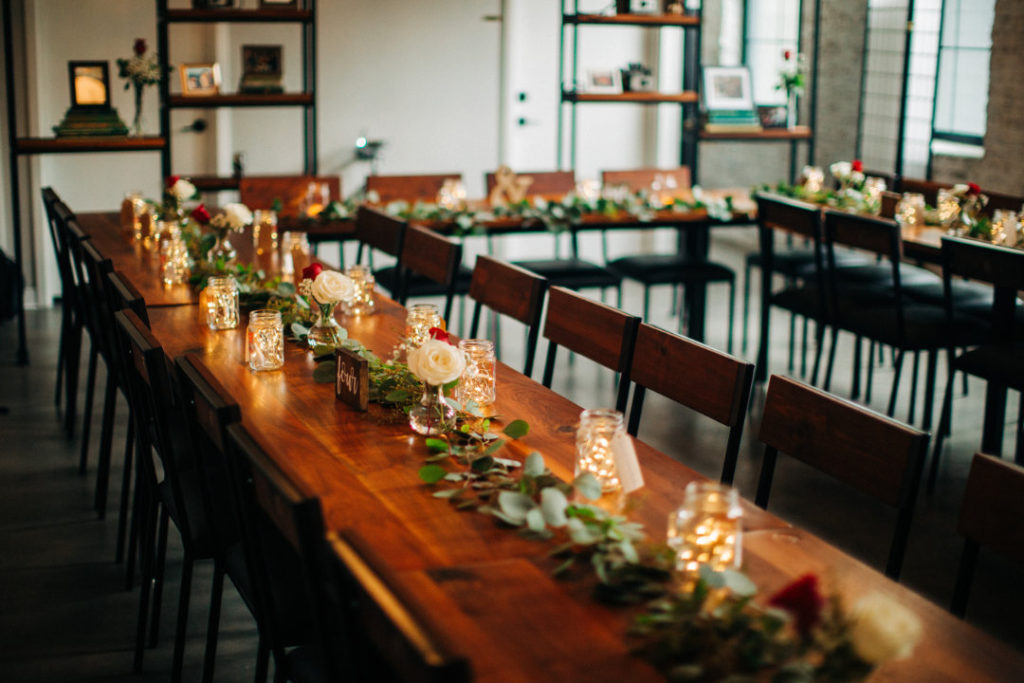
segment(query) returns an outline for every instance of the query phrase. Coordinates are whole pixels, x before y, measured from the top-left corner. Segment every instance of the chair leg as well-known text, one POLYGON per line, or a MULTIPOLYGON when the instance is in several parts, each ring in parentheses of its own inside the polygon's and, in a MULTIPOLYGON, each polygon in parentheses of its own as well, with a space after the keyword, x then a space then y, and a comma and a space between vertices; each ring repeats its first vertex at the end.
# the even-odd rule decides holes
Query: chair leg
POLYGON ((914 351, 913 355, 911 379, 911 389, 907 420, 908 424, 913 424, 916 411, 916 405, 918 376, 919 352, 914 351))
POLYGON ((643 318, 644 322, 649 321, 650 287, 646 283, 643 287, 643 318))
POLYGON ((55 406, 59 407, 61 403, 61 399, 63 384, 63 378, 65 370, 65 358, 67 351, 67 340, 70 323, 69 318, 69 309, 66 303, 62 301, 61 306, 62 313, 57 362, 55 393, 54 400, 55 406))
POLYGON ((760 316, 760 337, 755 372, 755 381, 763 382, 768 376, 768 348, 770 329, 771 308, 766 297, 762 296, 762 302, 760 316))
POLYGON ((255 670, 254 683, 266 683, 268 674, 270 650, 265 641, 264 635, 260 634, 257 655, 257 660, 255 670))
POLYGON ((155 533, 155 503, 147 500, 147 504, 141 507, 137 516, 140 533, 139 541, 141 558, 140 565, 141 572, 139 606, 137 618, 135 651, 134 655, 133 670, 137 673, 141 672, 145 647, 149 605, 151 595, 154 554, 155 547, 153 537, 155 533))
POLYGON ((84 474, 87 469, 87 460, 89 447, 91 439, 91 423, 95 389, 96 371, 98 352, 94 344, 91 348, 88 366, 85 402, 83 408, 82 440, 79 467, 79 473, 84 474))
POLYGON ((1024 392, 1021 392, 1019 401, 1018 412, 1016 440, 1015 461, 1017 465, 1024 465, 1024 392))
POLYGON ((929 495, 933 493, 945 436, 950 427, 952 412, 951 408, 952 396, 955 380, 955 371, 951 370, 947 382, 940 415, 940 423, 936 433, 930 466, 927 479, 926 490, 929 495))
POLYGON ((115 563, 123 562, 128 518, 128 505, 131 492, 131 476, 133 467, 134 439, 134 417, 129 414, 123 464, 121 491, 119 505, 117 541, 115 555, 115 563))
POLYGON ((902 349, 893 349, 896 354, 894 362, 894 374, 889 402, 887 410, 887 414, 890 418, 894 416, 896 402, 898 393, 899 381, 902 369, 904 354, 902 349))
POLYGON ((861 367, 862 359, 862 345, 863 341, 861 335, 856 335, 855 337, 852 367, 851 392, 851 400, 857 400, 860 396, 861 367))
POLYGON ((66 369, 67 373, 65 384, 65 430, 69 438, 73 436, 77 407, 77 399, 82 339, 83 334, 80 322, 73 326, 69 339, 66 369))
POLYGON ((727 342, 727 353, 732 354, 733 350, 734 321, 735 313, 735 281, 729 281, 729 297, 728 312, 729 318, 727 328, 728 333, 727 342))
POLYGON ((839 329, 836 327, 832 327, 831 342, 829 350, 829 354, 823 388, 827 393, 830 389, 832 376, 835 362, 835 358, 838 344, 839 329))
POLYGON ((824 348, 826 329, 826 325, 820 321, 815 321, 815 354, 810 383, 813 385, 817 385, 822 357, 824 348))
POLYGON ((789 322, 788 356, 787 370, 790 374, 794 373, 795 346, 796 324, 796 315, 791 312, 789 322))
POLYGON ((224 578, 224 570, 220 562, 215 562, 207 631, 207 637, 202 678, 204 683, 212 683, 215 666, 216 655, 224 578))
POLYGON ((160 526, 154 575, 154 586, 152 616, 150 627, 149 647, 157 647, 159 636, 160 616, 162 605, 162 599, 164 584, 164 578, 166 566, 166 552, 169 516, 165 508, 161 506, 160 526))
POLYGON ((867 361, 865 384, 864 399, 864 404, 870 404, 872 396, 873 379, 873 375, 875 356, 876 342, 872 339, 869 344, 868 352, 866 357, 867 361))
POLYGON ((810 327, 809 317, 804 316, 802 322, 802 337, 800 367, 800 374, 801 378, 806 378, 807 374, 807 355, 808 347, 809 325, 810 327))
POLYGON ((922 428, 927 431, 930 430, 933 417, 933 405, 935 397, 935 389, 937 369, 938 353, 938 349, 933 349, 927 352, 926 381, 924 393, 922 397, 923 405, 922 428))
POLYGON ((144 516, 149 505, 145 499, 146 495, 142 490, 144 486, 137 471, 142 468, 136 468, 137 472, 133 494, 132 511, 127 544, 125 566, 125 591, 131 591, 133 586, 135 570, 135 566, 140 536, 140 529, 144 528, 144 516))
POLYGON ((117 389, 117 382, 109 367, 108 371, 105 391, 100 443, 97 464, 97 479, 94 504, 100 520, 104 519, 106 514, 114 422, 116 409, 117 389))
POLYGON ((750 281, 752 269, 752 263, 748 260, 745 265, 744 278, 743 303, 743 310, 741 348, 741 353, 745 355, 747 351, 748 343, 748 328, 750 304, 750 281))
POLYGON ((182 572, 179 596, 179 604, 171 672, 171 679, 173 683, 179 683, 182 679, 183 662, 185 649, 193 564, 193 558, 191 552, 186 551, 183 559, 182 572))

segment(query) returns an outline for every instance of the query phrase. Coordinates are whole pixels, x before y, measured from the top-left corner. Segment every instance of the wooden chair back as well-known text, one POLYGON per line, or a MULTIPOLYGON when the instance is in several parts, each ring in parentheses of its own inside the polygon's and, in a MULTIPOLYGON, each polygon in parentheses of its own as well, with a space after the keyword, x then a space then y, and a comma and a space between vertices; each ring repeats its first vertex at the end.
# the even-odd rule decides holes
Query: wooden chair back
POLYGON ((119 270, 107 274, 108 289, 111 297, 111 304, 114 312, 126 309, 132 310, 147 327, 149 326, 148 312, 143 295, 133 285, 119 270))
POLYGON ((373 192, 377 194, 379 203, 386 204, 395 201, 403 200, 412 203, 419 201, 431 203, 436 201, 439 193, 445 182, 449 180, 462 181, 462 173, 447 173, 445 174, 419 175, 371 175, 366 178, 365 189, 367 193, 373 192))
POLYGON ((791 233, 820 243, 821 233, 820 207, 794 199, 773 195, 758 193, 755 197, 758 209, 758 222, 763 228, 791 233))
POLYGON ((971 465, 957 528, 957 532, 966 539, 962 553, 950 610, 959 617, 964 616, 980 546, 985 546, 1018 563, 1024 563, 1024 471, 1021 467, 992 456, 979 453, 975 455, 971 465))
MULTIPOLYGON (((281 672, 287 668, 286 646, 296 645, 294 629, 284 622, 284 615, 302 615, 309 630, 303 634, 306 643, 323 637, 324 606, 317 598, 318 587, 323 579, 321 568, 323 559, 324 525, 320 501, 301 492, 239 422, 225 428, 228 469, 235 496, 242 535, 243 550, 250 576, 261 630, 281 672)), ((327 680, 343 680, 347 676, 341 671, 327 671, 327 680)), ((325 655, 328 665, 334 659, 325 655)))
POLYGON ((641 318, 583 296, 571 290, 558 286, 549 288, 547 311, 543 335, 549 341, 542 383, 545 387, 551 388, 557 351, 560 345, 620 374, 616 409, 625 413, 630 380, 630 369, 637 329, 641 318))
POLYGON ((732 484, 753 380, 754 366, 692 340, 665 331, 643 322, 638 329, 633 351, 630 375, 635 387, 629 415, 628 430, 633 436, 637 435, 645 391, 650 390, 667 397, 730 428, 721 478, 723 483, 732 484))
POLYGON ((360 258, 363 244, 397 258, 401 254, 406 231, 406 222, 399 218, 391 216, 379 210, 366 206, 360 206, 357 211, 354 236, 360 243, 360 258))
POLYGON ((1024 208, 1024 197, 985 190, 981 192, 988 197, 988 201, 985 210, 988 214, 992 214, 996 209, 1002 209, 1020 213, 1024 208))
POLYGON ((895 218, 897 205, 901 199, 901 194, 890 191, 883 191, 881 194, 880 216, 891 219, 895 218))
POLYGON ((953 277, 962 277, 992 284, 994 288, 993 305, 990 318, 993 342, 1009 342, 1014 340, 1016 330, 1015 317, 1018 292, 1024 289, 1024 251, 1014 248, 990 244, 976 239, 942 236, 942 249, 943 275, 946 291, 946 304, 948 316, 953 317, 954 300, 952 294, 953 277))
POLYGON ((691 176, 689 167, 684 166, 671 169, 643 168, 641 169, 602 171, 602 183, 605 187, 618 186, 627 186, 632 192, 649 191, 656 177, 671 178, 675 183, 677 189, 682 190, 691 187, 691 176))
MULTIPOLYGON (((461 244, 434 231, 417 225, 407 225, 399 261, 400 267, 408 271, 422 276, 444 287, 446 300, 444 319, 450 320, 457 275, 461 264, 462 248, 461 244)), ((401 281, 399 301, 404 304, 408 294, 408 275, 404 273, 399 275, 401 281)))
POLYGON ((116 345, 113 326, 113 307, 106 284, 108 275, 114 271, 111 259, 104 257, 89 239, 81 243, 81 252, 84 271, 87 277, 86 286, 87 292, 86 299, 90 308, 90 315, 94 322, 94 340, 99 343, 102 355, 109 361, 116 345))
POLYGON ((281 208, 278 212, 279 216, 288 217, 302 216, 310 197, 313 203, 325 206, 331 201, 338 201, 342 198, 340 177, 336 176, 300 176, 246 176, 241 178, 239 182, 240 201, 251 209, 271 210, 276 200, 280 202, 281 208))
MULTIPOLYGON (((516 172, 519 177, 529 176, 533 181, 526 189, 526 197, 543 196, 559 196, 567 194, 575 189, 575 175, 573 171, 550 171, 546 172, 516 172)), ((486 194, 490 195, 496 184, 496 174, 488 171, 485 175, 486 194)))
POLYGON ((531 376, 548 282, 545 278, 525 269, 486 255, 479 255, 474 267, 469 294, 475 302, 469 334, 471 338, 477 336, 483 305, 498 313, 512 318, 527 326, 527 339, 525 352, 524 375, 531 376))
POLYGON ((824 214, 824 232, 825 244, 829 246, 837 244, 868 251, 893 261, 898 262, 902 256, 900 226, 895 220, 831 210, 826 210, 824 214))
POLYGON ((927 204, 934 206, 937 202, 938 191, 941 189, 949 189, 953 187, 953 183, 942 183, 934 181, 914 178, 900 177, 898 184, 898 191, 901 193, 919 193, 923 195, 927 204))
POLYGON ((755 503, 762 507, 767 507, 777 454, 783 452, 856 489, 897 509, 897 520, 885 571, 890 578, 897 579, 901 568, 928 441, 927 434, 865 408, 789 378, 774 375, 770 377, 758 439, 766 446, 755 503))
POLYGON ((347 635, 358 633, 365 646, 356 648, 363 657, 362 670, 376 670, 379 677, 418 683, 462 683, 472 680, 470 664, 464 657, 455 654, 454 647, 443 639, 436 628, 431 628, 431 615, 421 614, 408 606, 416 602, 401 593, 368 548, 358 548, 354 542, 342 534, 331 532, 328 536, 329 559, 336 581, 342 588, 341 593, 351 595, 352 627, 347 635), (390 670, 392 677, 381 676, 380 663, 390 670))

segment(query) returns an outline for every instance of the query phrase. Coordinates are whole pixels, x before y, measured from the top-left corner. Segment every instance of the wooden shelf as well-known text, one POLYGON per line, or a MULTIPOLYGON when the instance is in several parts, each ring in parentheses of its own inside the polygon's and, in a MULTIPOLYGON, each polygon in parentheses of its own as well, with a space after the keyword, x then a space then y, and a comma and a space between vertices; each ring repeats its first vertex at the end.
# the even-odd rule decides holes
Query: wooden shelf
POLYGON ((562 23, 569 24, 610 25, 627 25, 649 27, 670 27, 674 26, 683 27, 700 25, 698 16, 669 14, 662 15, 634 14, 601 15, 597 14, 564 14, 562 23))
POLYGON ((609 94, 566 91, 563 95, 563 101, 583 103, 631 103, 646 104, 679 103, 685 104, 699 102, 698 93, 689 91, 678 93, 638 92, 615 93, 609 94))
POLYGON ((172 108, 207 108, 230 107, 264 107, 287 106, 307 106, 313 104, 313 95, 309 93, 248 94, 244 93, 201 96, 169 95, 168 106, 172 108))
POLYGON ((247 10, 233 9, 171 9, 167 11, 167 21, 175 23, 211 23, 215 22, 238 23, 283 23, 287 22, 300 23, 311 22, 313 16, 312 11, 294 8, 268 8, 247 10))
POLYGON ((84 137, 16 138, 15 149, 17 154, 31 155, 36 154, 69 153, 108 152, 159 151, 165 148, 166 140, 162 137, 91 136, 93 137, 84 137))
POLYGON ((812 138, 812 130, 807 126, 798 126, 792 129, 785 128, 767 129, 757 132, 708 132, 701 130, 698 137, 702 140, 741 141, 782 141, 805 140, 812 138))
POLYGON ((223 177, 221 176, 213 176, 196 175, 192 176, 186 176, 196 187, 199 191, 214 191, 237 190, 239 187, 239 178, 232 176, 223 177))

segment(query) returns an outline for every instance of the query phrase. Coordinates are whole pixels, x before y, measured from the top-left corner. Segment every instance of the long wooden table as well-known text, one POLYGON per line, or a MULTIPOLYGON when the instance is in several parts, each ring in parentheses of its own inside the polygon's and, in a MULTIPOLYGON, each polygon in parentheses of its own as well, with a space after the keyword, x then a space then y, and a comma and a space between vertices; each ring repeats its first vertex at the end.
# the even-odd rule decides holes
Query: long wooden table
MULTIPOLYGON (((81 224, 99 247, 151 302, 150 322, 169 359, 185 352, 196 353, 241 406, 244 425, 305 493, 321 497, 328 528, 342 532, 394 574, 399 590, 439 633, 469 659, 477 681, 547 681, 554 680, 643 681, 661 678, 648 663, 630 654, 626 633, 631 612, 596 603, 589 595, 593 579, 557 580, 549 575, 556 562, 545 555, 550 545, 524 539, 487 516, 459 510, 434 497, 416 475, 427 453, 421 438, 376 406, 361 414, 334 400, 332 385, 314 384, 311 353, 288 343, 283 371, 251 374, 244 360, 244 330, 214 332, 199 324, 195 305, 172 305, 183 293, 164 290, 131 247, 116 248, 117 222, 101 215, 82 215, 81 224)), ((889 663, 879 670, 876 680, 1017 680, 1024 671, 1023 656, 819 539, 748 503, 746 507, 744 553, 747 571, 767 594, 810 570, 824 575, 849 599, 875 590, 893 595, 920 616, 925 635, 911 659, 889 663)), ((569 480, 573 472, 574 434, 580 407, 499 363, 497 411, 508 419, 526 419, 532 431, 505 452, 520 457, 537 449, 555 474, 569 480)), ((652 540, 664 538, 667 514, 679 504, 686 483, 702 477, 694 471, 639 441, 635 442, 647 485, 633 496, 630 517, 645 524, 652 540)), ((388 353, 404 330, 404 312, 398 305, 382 298, 378 315, 342 321, 351 335, 379 353, 388 353)))

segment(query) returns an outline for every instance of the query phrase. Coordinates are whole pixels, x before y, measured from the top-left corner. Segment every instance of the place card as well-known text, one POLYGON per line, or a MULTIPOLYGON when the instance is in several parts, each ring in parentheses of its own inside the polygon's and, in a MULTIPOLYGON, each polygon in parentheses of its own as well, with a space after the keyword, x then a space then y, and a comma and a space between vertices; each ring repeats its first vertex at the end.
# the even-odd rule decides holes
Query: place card
POLYGON ((357 353, 338 346, 335 350, 336 362, 336 380, 335 387, 337 399, 360 411, 367 411, 369 400, 369 380, 368 361, 357 353))
POLYGON ((629 435, 625 431, 620 431, 611 439, 611 448, 615 463, 616 471, 624 493, 628 494, 644 486, 644 481, 633 442, 629 435))

